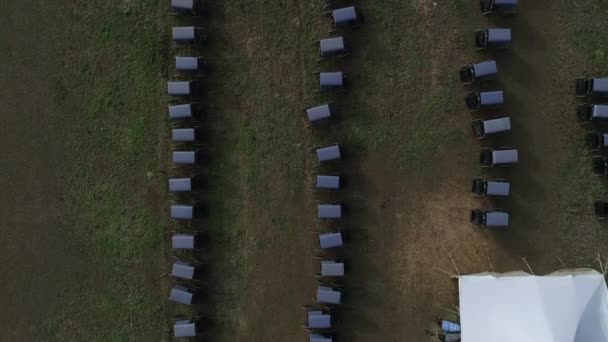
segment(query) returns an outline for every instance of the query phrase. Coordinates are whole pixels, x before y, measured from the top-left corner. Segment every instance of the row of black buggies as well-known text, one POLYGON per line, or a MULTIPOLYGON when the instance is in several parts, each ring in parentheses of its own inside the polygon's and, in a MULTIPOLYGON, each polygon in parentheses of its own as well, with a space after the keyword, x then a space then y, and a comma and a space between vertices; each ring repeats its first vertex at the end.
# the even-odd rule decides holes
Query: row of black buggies
MULTIPOLYGON (((175 70, 179 75, 179 79, 167 82, 167 95, 171 98, 168 110, 168 114, 173 123, 179 123, 180 127, 172 129, 172 141, 180 147, 172 152, 173 165, 181 170, 188 167, 190 172, 199 165, 203 157, 197 148, 200 132, 194 123, 206 110, 200 102, 203 91, 202 76, 208 75, 209 67, 205 58, 198 56, 176 56, 175 61, 175 70)), ((171 239, 172 251, 177 255, 169 274, 174 283, 167 298, 172 302, 183 305, 194 306, 202 303, 204 296, 200 281, 205 269, 205 263, 201 261, 199 252, 205 245, 207 238, 204 232, 196 231, 173 232, 171 239)), ((174 319, 172 329, 174 338, 193 338, 203 334, 210 323, 203 316, 195 315, 189 317, 181 316, 174 319)), ((172 38, 175 46, 195 49, 202 46, 208 39, 206 31, 196 25, 173 27, 172 38)), ((194 174, 186 177, 171 177, 168 182, 169 191, 177 198, 188 198, 183 202, 189 202, 193 195, 204 186, 202 176, 194 174)), ((176 203, 170 206, 170 218, 175 221, 182 222, 192 226, 197 224, 197 220, 203 217, 205 211, 200 203, 176 203)), ((205 14, 206 10, 201 0, 170 0, 171 14, 188 16, 193 18, 205 14)))
MULTIPOLYGON (((595 175, 602 176, 608 175, 608 160, 602 154, 608 149, 608 134, 597 131, 590 131, 585 134, 585 144, 592 153, 600 153, 600 156, 592 157, 592 171, 595 175)), ((591 99, 604 97, 608 97, 608 78, 594 77, 577 78, 575 84, 576 90, 575 90, 577 98, 586 98, 591 99)), ((586 125, 595 124, 600 125, 608 123, 608 104, 595 104, 586 102, 578 105, 576 110, 578 119, 580 123, 586 125)), ((599 200, 594 202, 594 214, 600 219, 608 219, 608 201, 599 200)))
MULTIPOLYGON (((459 69, 459 78, 465 85, 485 83, 495 78, 498 73, 497 63, 493 59, 474 64, 464 65, 459 69)), ((510 28, 488 28, 475 31, 475 45, 477 50, 488 49, 505 49, 509 47, 512 41, 512 33, 510 28)), ((504 92, 498 88, 484 91, 473 91, 466 94, 464 99, 467 107, 470 111, 475 112, 485 109, 491 109, 498 108, 504 104, 504 92)), ((511 119, 507 116, 500 116, 487 119, 477 119, 472 121, 472 129, 474 137, 482 139, 495 135, 503 134, 511 130, 511 119)), ((474 195, 498 198, 506 198, 510 196, 511 188, 510 182, 504 179, 490 180, 480 177, 473 179, 471 190, 474 195)), ((518 149, 508 148, 482 148, 479 155, 479 161, 482 167, 505 166, 517 163, 519 158, 518 149)), ((481 209, 472 209, 470 213, 470 222, 479 227, 509 227, 509 213, 496 209, 491 210, 481 209)), ((480 0, 481 12, 486 15, 496 12, 507 13, 513 13, 517 4, 517 0, 480 0)))
MULTIPOLYGON (((334 309, 343 304, 344 296, 340 281, 345 271, 345 262, 340 258, 327 258, 326 254, 333 250, 341 250, 345 242, 345 232, 340 229, 335 229, 329 232, 319 234, 319 246, 318 253, 322 253, 319 270, 317 274, 318 284, 313 305, 305 306, 306 312, 306 318, 303 327, 307 330, 309 342, 332 342, 336 340, 336 336, 334 332, 338 314, 334 309)), ((360 11, 354 6, 334 9, 330 1, 324 0, 325 14, 332 18, 332 32, 343 26, 350 27, 358 27, 364 22, 360 11)), ((318 41, 319 55, 319 61, 331 58, 342 58, 350 55, 350 47, 343 36, 332 36, 318 41)), ((331 90, 343 91, 347 86, 347 79, 342 71, 332 71, 318 73, 319 90, 324 91, 331 90)), ((324 103, 304 110, 310 126, 335 119, 336 114, 336 107, 331 103, 324 103)), ((336 202, 317 205, 317 221, 323 221, 341 220, 344 216, 342 203, 336 202)), ((335 145, 314 148, 319 166, 340 161, 343 157, 341 145, 335 145)), ((316 178, 316 189, 328 191, 339 190, 343 185, 341 176, 333 174, 318 174, 316 178)))

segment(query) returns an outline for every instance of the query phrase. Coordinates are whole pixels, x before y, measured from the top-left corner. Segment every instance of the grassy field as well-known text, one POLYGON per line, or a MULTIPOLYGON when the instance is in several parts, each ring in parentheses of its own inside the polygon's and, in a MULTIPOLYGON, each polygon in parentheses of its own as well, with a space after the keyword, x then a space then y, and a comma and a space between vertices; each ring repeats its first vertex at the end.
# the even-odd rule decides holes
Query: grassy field
MULTIPOLYGON (((305 341, 302 305, 312 302, 314 286, 315 231, 329 228, 314 223, 314 201, 343 200, 349 213, 343 224, 351 239, 343 254, 350 267, 345 283, 346 310, 341 311, 337 334, 348 341, 422 341, 435 316, 446 314, 438 307, 456 303, 456 286, 437 269, 452 270, 448 255, 453 254, 461 272, 522 269, 524 255, 538 274, 562 268, 557 256, 569 267, 595 266, 596 253, 606 254, 607 231, 590 214, 592 200, 607 194, 605 183, 591 176, 589 155, 582 146, 583 129, 575 122, 571 80, 577 76, 608 74, 607 41, 601 30, 608 4, 567 0, 522 3, 518 16, 508 19, 482 18, 474 1, 387 1, 360 3, 367 22, 360 29, 343 32, 353 48, 351 58, 317 64, 316 40, 328 35, 329 23, 318 4, 300 1, 225 1, 212 5, 209 16, 199 21, 210 33, 211 43, 197 52, 209 58, 213 71, 205 83, 205 100, 214 108, 201 124, 210 161, 199 170, 210 184, 198 198, 209 205, 209 217, 197 228, 210 231, 208 302, 201 310, 213 317, 208 338, 219 341, 305 341), (496 57, 507 100, 503 113, 513 116, 514 133, 496 141, 477 142, 469 136, 471 115, 465 109, 456 71, 461 64, 496 57), (475 54, 472 44, 472 30, 489 25, 508 25, 514 29, 515 46, 506 54, 475 54), (512 179, 515 195, 507 202, 477 202, 468 194, 470 178, 479 175, 512 179), (503 234, 473 230, 467 222, 467 208, 501 206, 513 214, 513 227, 503 234), (508 170, 481 171, 476 162, 480 145, 510 145, 520 148, 522 163, 508 170), (352 85, 347 93, 335 95, 315 93, 316 71, 344 69, 352 85), (338 106, 341 118, 327 126, 307 129, 301 109, 329 100, 338 106), (316 169, 311 147, 337 142, 343 144, 346 160, 334 169, 316 169), (312 177, 319 171, 340 171, 349 182, 346 191, 331 195, 312 192, 312 177)), ((169 45, 170 26, 191 21, 170 17, 165 2, 52 1, 34 5, 10 0, 0 4, 0 59, 9 71, 0 76, 6 112, 0 140, 6 148, 0 171, 3 196, 0 214, 9 219, 0 223, 4 281, 0 285, 3 324, 0 341, 168 341, 170 316, 191 311, 165 302, 170 283, 163 278, 170 261, 165 231, 186 228, 167 223, 166 175, 185 174, 169 167, 169 124, 165 112, 165 79, 173 77, 172 57, 178 52, 169 45)))

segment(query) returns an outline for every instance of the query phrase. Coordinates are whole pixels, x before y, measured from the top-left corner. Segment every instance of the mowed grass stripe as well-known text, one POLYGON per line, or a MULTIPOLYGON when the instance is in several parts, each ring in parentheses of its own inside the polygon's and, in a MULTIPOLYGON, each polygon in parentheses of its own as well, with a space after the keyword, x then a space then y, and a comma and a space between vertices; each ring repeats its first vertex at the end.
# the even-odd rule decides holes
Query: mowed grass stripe
POLYGON ((168 16, 166 3, 137 1, 114 3, 91 1, 75 4, 64 14, 66 22, 64 51, 57 84, 56 107, 71 116, 75 126, 66 138, 73 154, 71 172, 66 177, 67 221, 78 228, 79 239, 87 242, 85 252, 92 262, 86 279, 73 279, 74 287, 61 292, 62 303, 54 308, 39 333, 41 339, 49 341, 57 340, 124 341, 159 340, 166 333, 165 294, 161 277, 165 269, 163 262, 163 239, 165 203, 164 178, 158 171, 164 168, 167 152, 163 73, 166 67, 168 16))

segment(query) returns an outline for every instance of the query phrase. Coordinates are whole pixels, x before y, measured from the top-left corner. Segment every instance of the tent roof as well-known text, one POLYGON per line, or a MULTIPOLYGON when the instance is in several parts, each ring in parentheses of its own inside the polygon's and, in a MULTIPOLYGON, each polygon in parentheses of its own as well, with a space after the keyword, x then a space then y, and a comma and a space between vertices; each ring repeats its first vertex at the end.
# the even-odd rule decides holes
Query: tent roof
POLYGON ((569 270, 558 272, 545 276, 535 276, 522 272, 503 274, 486 273, 463 276, 459 278, 460 301, 460 314, 463 342, 516 342, 608 342, 608 304, 606 283, 603 275, 593 270, 569 270))

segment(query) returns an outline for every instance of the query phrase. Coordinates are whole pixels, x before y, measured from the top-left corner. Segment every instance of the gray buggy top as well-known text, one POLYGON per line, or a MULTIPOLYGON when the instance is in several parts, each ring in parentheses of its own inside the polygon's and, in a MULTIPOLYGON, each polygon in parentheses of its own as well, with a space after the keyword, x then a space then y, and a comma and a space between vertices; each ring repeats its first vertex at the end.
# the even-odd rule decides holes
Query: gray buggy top
POLYGON ((321 249, 325 249, 335 247, 339 247, 343 246, 342 234, 338 232, 339 233, 327 233, 321 234, 319 235, 320 245, 321 249))
POLYGON ((320 40, 320 56, 327 56, 336 54, 340 53, 345 50, 345 46, 343 37, 336 37, 332 38, 328 38, 320 40))
POLYGON ((188 279, 189 280, 193 279, 195 268, 193 265, 186 262, 181 261, 177 261, 173 263, 171 275, 173 275, 172 276, 184 279, 188 279))
POLYGON ((319 106, 313 107, 306 110, 307 116, 310 123, 311 123, 325 119, 327 119, 331 117, 331 108, 329 104, 325 104, 319 106))
POLYGON ((331 327, 331 316, 320 311, 308 311, 308 328, 313 329, 326 329, 331 327))
POLYGON ((518 1, 516 0, 495 0, 494 3, 496 7, 505 8, 511 8, 516 6, 518 1))
POLYGON ((189 320, 180 320, 175 323, 173 327, 174 335, 174 337, 195 337, 196 335, 196 325, 193 321, 189 320))
POLYGON ((171 8, 175 9, 176 10, 193 10, 194 8, 194 0, 171 0, 171 8))
POLYGON ((192 109, 191 104, 184 104, 180 105, 173 105, 168 107, 169 117, 172 119, 178 119, 191 118, 192 116, 192 109))
POLYGON ((495 119, 487 120, 483 122, 484 132, 486 134, 493 134, 510 131, 511 129, 511 125, 510 118, 507 117, 503 118, 499 118, 495 119))
POLYGON ((187 192, 192 190, 192 185, 191 178, 172 178, 174 179, 169 179, 169 191, 172 192, 187 192))
POLYGON ((339 87, 343 87, 343 73, 341 72, 321 72, 319 75, 320 83, 320 87, 322 88, 339 87))
POLYGON ((198 69, 198 65, 199 57, 175 57, 175 60, 176 70, 181 71, 197 71, 198 69))
POLYGON ((182 304, 189 305, 192 303, 193 293, 190 292, 187 288, 182 286, 178 285, 174 286, 170 293, 169 299, 174 302, 182 304))
POLYGON ((509 196, 510 192, 510 183, 506 182, 505 182, 488 181, 487 183, 486 194, 490 196, 509 196))
POLYGON ((173 27, 172 34, 174 40, 177 41, 187 41, 194 40, 196 37, 196 31, 195 27, 191 26, 189 27, 173 27))
POLYGON ((354 21, 358 20, 356 10, 354 6, 349 6, 351 7, 340 8, 342 9, 337 9, 332 12, 333 22, 334 20, 335 25, 339 25, 354 21))
POLYGON ((339 189, 340 187, 340 178, 341 177, 337 176, 319 175, 317 176, 316 187, 318 189, 339 189))
POLYGON ((318 159, 319 162, 323 162, 335 160, 339 160, 341 157, 340 149, 338 145, 333 145, 335 146, 324 147, 326 148, 320 148, 316 150, 317 155, 318 159))
POLYGON ((593 107, 592 116, 593 118, 608 119, 608 105, 604 105, 595 104, 593 107))
POLYGON ((193 206, 189 205, 172 205, 170 209, 170 214, 172 219, 192 219, 194 216, 194 210, 193 206))
POLYGON ((194 235, 182 234, 176 234, 172 236, 172 248, 175 249, 194 249, 195 245, 195 239, 194 235))
POLYGON ((338 205, 319 204, 321 205, 318 205, 318 211, 317 218, 320 219, 338 219, 342 218, 342 206, 338 204, 338 205))
POLYGON ((323 286, 319 286, 317 290, 317 301, 321 303, 334 304, 341 304, 341 292, 337 291, 330 287, 323 286))
POLYGON ((472 67, 475 77, 476 78, 481 78, 486 77, 497 74, 497 65, 495 61, 491 60, 487 61, 486 61, 476 64, 475 63, 472 67))
POLYGON ((194 164, 196 160, 195 159, 195 154, 197 154, 193 151, 174 151, 173 154, 173 163, 178 164, 194 164))
POLYGON ((193 128, 183 128, 181 129, 173 129, 172 132, 172 140, 175 142, 191 142, 195 141, 195 129, 193 128))
POLYGON ((494 164, 506 164, 517 163, 518 161, 518 151, 515 149, 510 149, 506 150, 493 150, 492 153, 492 159, 494 164))
POLYGON ((592 91, 594 92, 601 93, 608 93, 608 78, 594 78, 593 81, 592 91))
POLYGON ((481 92, 479 93, 480 103, 481 106, 484 106, 499 105, 504 103, 504 98, 503 91, 499 90, 495 91, 491 91, 481 92))
POLYGON ((488 44, 503 44, 510 43, 511 41, 511 29, 509 28, 490 28, 486 31, 488 31, 488 44))
POLYGON ((321 276, 328 277, 340 277, 344 276, 344 263, 331 260, 324 260, 320 262, 321 268, 321 276))
POLYGON ((185 96, 190 95, 190 82, 186 81, 169 81, 167 84, 167 91, 169 96, 185 96))
POLYGON ((314 333, 311 333, 309 338, 309 342, 332 342, 332 338, 326 337, 322 335, 314 333))
POLYGON ((486 226, 491 227, 508 227, 509 225, 509 214, 504 212, 493 211, 491 212, 487 212, 486 215, 486 226))

